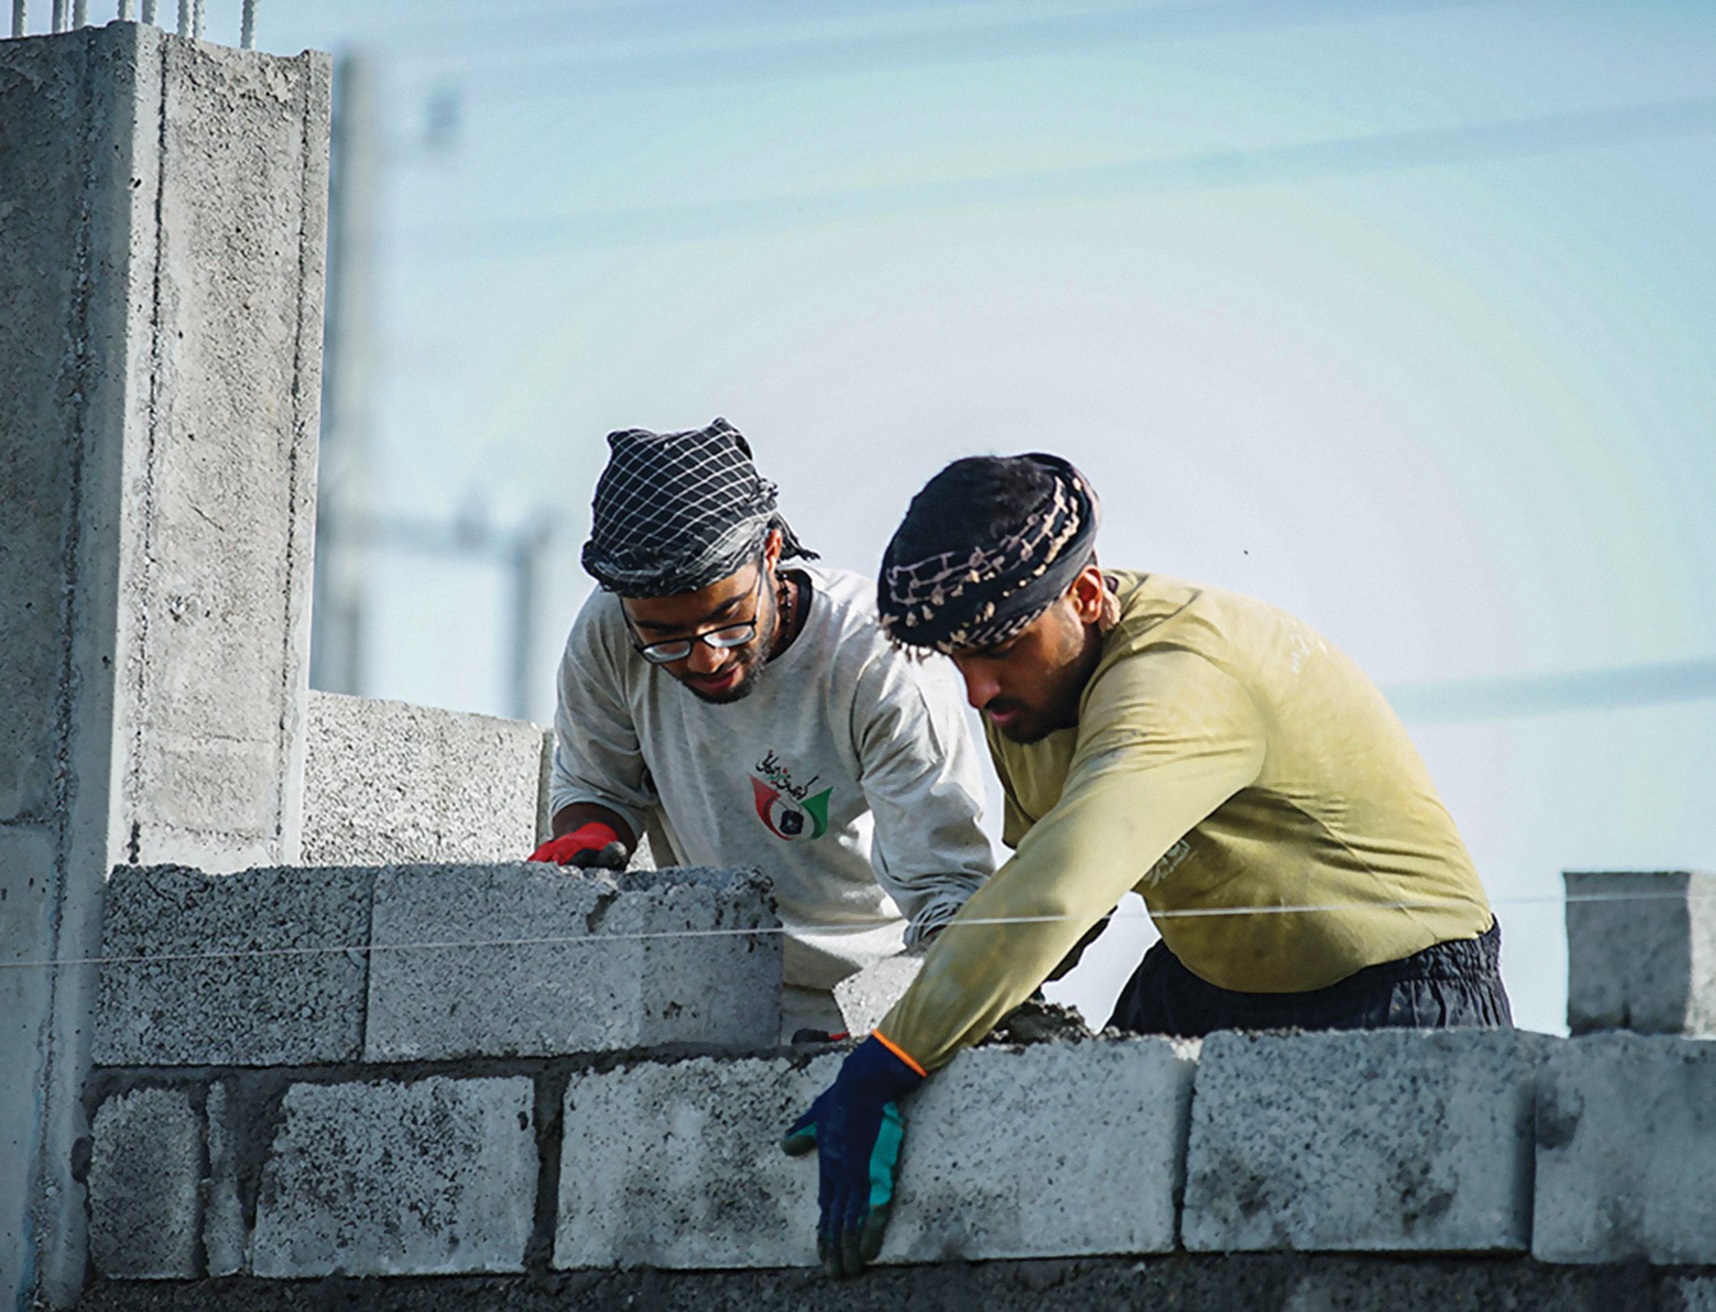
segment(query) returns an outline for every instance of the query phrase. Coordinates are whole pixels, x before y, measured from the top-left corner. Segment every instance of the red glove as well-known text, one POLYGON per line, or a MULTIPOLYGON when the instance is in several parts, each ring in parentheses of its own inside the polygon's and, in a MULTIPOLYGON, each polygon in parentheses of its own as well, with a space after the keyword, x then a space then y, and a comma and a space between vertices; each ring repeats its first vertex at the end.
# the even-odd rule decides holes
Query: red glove
POLYGON ((622 871, 627 863, 628 855, 615 830, 605 823, 590 821, 566 834, 544 843, 531 854, 528 860, 587 868, 598 867, 622 871))

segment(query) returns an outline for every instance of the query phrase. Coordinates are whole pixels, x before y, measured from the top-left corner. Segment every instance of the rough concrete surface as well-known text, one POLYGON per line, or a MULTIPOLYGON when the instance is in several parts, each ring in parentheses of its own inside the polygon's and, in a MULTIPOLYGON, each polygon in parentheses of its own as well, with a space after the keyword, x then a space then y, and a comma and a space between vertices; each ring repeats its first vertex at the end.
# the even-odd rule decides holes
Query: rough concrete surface
POLYGON ((298 858, 304 744, 325 231, 330 62, 325 55, 270 58, 139 30, 137 40, 160 51, 153 188, 144 294, 151 318, 127 344, 139 369, 138 413, 149 458, 137 460, 124 511, 134 554, 121 576, 121 616, 132 633, 121 647, 122 677, 133 687, 136 741, 125 784, 140 862, 193 860, 211 870, 298 858))
POLYGON ((1139 1312, 1637 1312, 1705 1312, 1685 1295, 1688 1277, 1637 1267, 1555 1267, 1521 1257, 1415 1258, 1283 1254, 1179 1255, 1165 1257, 1047 1260, 873 1269, 854 1281, 832 1281, 810 1270, 672 1272, 646 1268, 497 1279, 462 1278, 278 1282, 235 1280, 172 1284, 102 1283, 93 1288, 79 1307, 89 1312, 312 1312, 804 1312, 1090 1312, 1095 1309, 1135 1309, 1139 1312))
POLYGON ((113 873, 103 915, 102 956, 121 959, 101 967, 93 1060, 104 1065, 285 1065, 356 1060, 361 1052, 366 966, 362 951, 325 950, 360 948, 367 942, 372 870, 259 869, 221 877, 173 867, 124 867, 113 873))
POLYGON ((59 886, 56 833, 47 827, 0 823, 0 1235, 0 1253, 22 1253, 26 1247, 28 1201, 23 1188, 4 1184, 29 1179, 41 1129, 42 1073, 47 1060, 43 1042, 53 985, 53 972, 31 968, 5 968, 51 956, 54 941, 52 908, 59 886))
POLYGON ((1555 1046, 1548 1059, 1536 1115, 1537 1144, 1533 1254, 1546 1261, 1593 1263, 1642 1258, 1658 1264, 1716 1263, 1716 1043, 1673 1037, 1614 1033, 1577 1038, 1555 1046))
POLYGON ((1565 914, 1569 953, 1568 1024, 1573 1035, 1609 1030, 1629 1030, 1642 1033, 1716 1035, 1716 876, 1683 872, 1568 872, 1564 877, 1568 896, 1565 914))
POLYGON ((678 1045, 750 1050, 774 1047, 779 1025, 782 935, 766 932, 779 926, 761 878, 750 871, 691 868, 610 876, 522 861, 511 865, 391 868, 379 874, 376 886, 366 1048, 368 1060, 552 1054, 678 1045), (468 942, 464 947, 388 950, 387 945, 468 942))
POLYGON ((1220 1033, 1204 1041, 1191 1120, 1182 1233, 1185 1246, 1193 1251, 1522 1251, 1531 1245, 1533 1075, 1548 1039, 1516 1031, 1387 1031, 1273 1035, 1220 1033))
MULTIPOLYGON (((123 23, 0 44, 0 470, 0 657, 9 675, 0 710, 0 820, 51 823, 63 843, 41 955, 92 956, 102 880, 116 860, 181 861, 222 869, 297 858, 310 562, 308 549, 316 444, 330 66, 325 56, 276 57, 177 40, 154 27, 123 23)), ((76 1292, 86 1262, 79 1188, 68 1172, 80 1122, 92 981, 69 967, 28 999, 27 1048, 8 1030, 0 1066, 32 1087, 40 1108, 30 1129, 0 1127, 43 1144, 29 1170, 0 1172, 0 1226, 20 1214, 26 1181, 37 1181, 33 1234, 0 1245, 0 1304, 32 1292, 58 1300, 76 1292)))
MULTIPOLYGON (((1158 1039, 968 1051, 906 1105, 907 1131, 897 1200, 883 1262, 1170 1250, 1195 1047, 1158 1039)), ((813 1264, 817 1176, 814 1158, 788 1159, 777 1146, 783 1130, 832 1079, 841 1054, 823 1054, 800 1066, 784 1059, 646 1064, 572 1078, 566 1096, 555 1266, 566 1268, 615 1264, 699 1269, 813 1264)))
POLYGON ((500 862, 524 860, 536 846, 543 731, 531 723, 391 702, 312 691, 310 695, 302 860, 309 864, 357 866, 425 862, 500 862))
POLYGON ((848 1032, 858 1036, 868 1034, 893 1006, 916 978, 922 966, 922 954, 906 953, 880 960, 837 983, 832 991, 848 1032))
POLYGON ((1198 1044, 1147 1038, 970 1050, 929 1081, 907 1109, 907 1135, 896 1205, 881 1260, 919 1262, 1172 1251, 1176 1241, 1176 1202, 1183 1175, 1188 1116, 1198 1044))
POLYGON ((778 1146, 782 1132, 836 1074, 842 1055, 828 1052, 802 1064, 785 1059, 725 1061, 702 1059, 671 1064, 647 1063, 573 1078, 566 1092, 554 1266, 564 1268, 618 1265, 684 1268, 781 1267, 815 1262, 815 1159, 789 1159, 778 1146))
POLYGON ((109 1276, 180 1278, 197 1276, 203 1146, 202 1119, 187 1090, 143 1087, 110 1098, 98 1109, 93 1123, 89 1186, 91 1260, 98 1271, 109 1276))
POLYGON ((215 1277, 243 1273, 250 1269, 250 1228, 245 1212, 242 1183, 246 1139, 261 1128, 247 1123, 249 1110, 235 1099, 228 1081, 215 1081, 206 1091, 206 1143, 207 1165, 203 1226, 206 1272, 215 1277))
POLYGON ((1682 1312, 1716 1312, 1716 1277, 1688 1277, 1677 1281, 1673 1284, 1681 1298, 1683 1306, 1682 1312))
POLYGON ((281 1124, 262 1174, 253 1245, 253 1269, 258 1276, 296 1278, 334 1274, 369 1275, 520 1271, 532 1231, 538 1162, 532 1081, 524 1078, 457 1079, 435 1076, 408 1083, 381 1081, 291 1086, 283 1099, 281 1124))

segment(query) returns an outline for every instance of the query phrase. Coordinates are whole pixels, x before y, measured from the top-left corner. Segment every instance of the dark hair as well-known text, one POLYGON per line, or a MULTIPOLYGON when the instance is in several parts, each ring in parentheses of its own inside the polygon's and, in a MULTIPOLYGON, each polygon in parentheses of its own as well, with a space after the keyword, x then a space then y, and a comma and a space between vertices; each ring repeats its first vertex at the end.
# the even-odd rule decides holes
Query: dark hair
POLYGON ((963 550, 974 543, 989 542, 1018 531, 1052 493, 1056 478, 1039 463, 1022 457, 976 456, 957 459, 934 476, 912 500, 893 538, 893 557, 901 561, 922 560, 949 551, 963 550))

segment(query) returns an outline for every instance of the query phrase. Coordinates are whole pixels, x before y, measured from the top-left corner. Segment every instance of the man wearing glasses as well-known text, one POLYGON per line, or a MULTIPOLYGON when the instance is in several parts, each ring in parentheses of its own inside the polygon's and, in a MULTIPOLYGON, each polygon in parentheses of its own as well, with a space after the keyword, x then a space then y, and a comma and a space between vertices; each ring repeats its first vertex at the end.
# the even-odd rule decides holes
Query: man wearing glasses
POLYGON ((600 585, 574 622, 561 664, 551 792, 554 836, 532 859, 622 869, 645 833, 659 863, 756 866, 770 879, 786 935, 783 1032, 844 1029, 829 991, 840 979, 883 957, 923 944, 953 916, 991 871, 990 848, 979 826, 982 785, 956 682, 942 666, 905 657, 879 630, 872 584, 848 571, 782 560, 813 559, 776 509, 775 486, 758 475, 743 435, 721 418, 702 430, 661 434, 633 429, 610 434, 611 459, 596 488, 584 566, 600 585))

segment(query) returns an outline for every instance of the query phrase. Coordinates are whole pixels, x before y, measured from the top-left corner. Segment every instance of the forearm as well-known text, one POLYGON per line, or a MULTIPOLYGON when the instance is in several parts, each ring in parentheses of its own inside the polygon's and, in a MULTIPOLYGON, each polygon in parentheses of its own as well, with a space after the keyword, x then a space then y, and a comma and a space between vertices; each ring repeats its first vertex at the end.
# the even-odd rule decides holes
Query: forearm
POLYGON ((627 822, 611 809, 596 803, 576 802, 567 805, 555 813, 551 822, 551 836, 557 838, 572 832, 587 823, 601 823, 611 828, 625 848, 628 857, 635 851, 638 839, 627 822))
POLYGON ((1177 761, 1158 769, 1114 768, 1071 783, 1054 810, 1022 840, 1017 855, 972 897, 930 946, 922 973, 877 1029, 926 1069, 934 1070, 984 1033, 1054 973, 1169 846, 1235 790, 1254 767, 1240 754, 1177 761))

